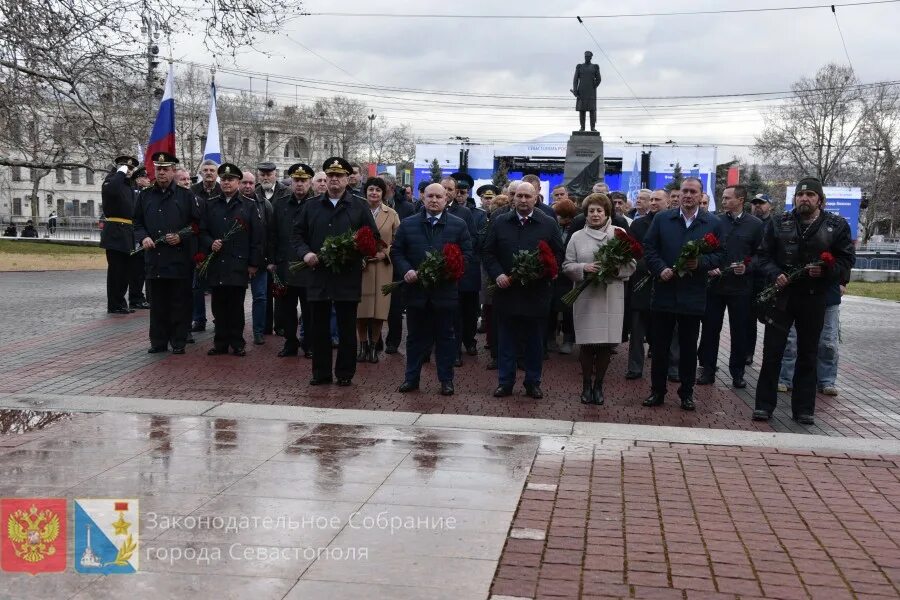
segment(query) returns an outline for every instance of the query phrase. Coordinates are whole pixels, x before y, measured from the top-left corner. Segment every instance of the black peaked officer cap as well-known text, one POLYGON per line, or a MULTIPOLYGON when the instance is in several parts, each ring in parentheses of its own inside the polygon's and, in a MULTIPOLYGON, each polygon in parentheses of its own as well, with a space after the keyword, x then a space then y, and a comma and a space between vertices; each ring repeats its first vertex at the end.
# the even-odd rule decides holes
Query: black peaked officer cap
POLYGON ((158 167, 162 167, 173 166, 179 163, 178 158, 174 155, 170 153, 166 152, 157 152, 152 155, 152 161, 154 165, 158 167))
POLYGON ((131 168, 137 168, 140 163, 136 157, 125 155, 117 156, 114 161, 116 166, 127 166, 131 168))
POLYGON ((467 173, 459 172, 452 173, 450 177, 457 181, 457 187, 462 188, 471 189, 474 185, 474 179, 467 173))
POLYGON ((312 167, 304 163, 295 163, 288 168, 287 173, 288 176, 294 179, 310 179, 314 177, 315 173, 312 167))
POLYGON ((476 192, 479 197, 483 196, 488 193, 489 193, 493 196, 499 195, 501 192, 500 188, 495 185, 491 184, 486 184, 479 187, 476 192))
POLYGON ((328 174, 348 175, 352 173, 352 166, 347 160, 341 157, 330 157, 323 162, 323 171, 328 174))
POLYGON ((222 163, 218 168, 218 176, 221 178, 226 178, 231 177, 239 179, 243 178, 243 174, 241 170, 238 166, 231 163, 222 163))

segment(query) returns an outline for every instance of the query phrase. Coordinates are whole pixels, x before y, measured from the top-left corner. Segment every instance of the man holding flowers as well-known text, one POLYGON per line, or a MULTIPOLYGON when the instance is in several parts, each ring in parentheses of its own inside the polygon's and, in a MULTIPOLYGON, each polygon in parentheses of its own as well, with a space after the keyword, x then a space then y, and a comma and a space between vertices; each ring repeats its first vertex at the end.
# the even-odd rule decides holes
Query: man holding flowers
POLYGON ((499 385, 494 392, 495 397, 511 396, 515 381, 516 369, 517 340, 520 336, 524 340, 525 360, 525 375, 524 384, 527 395, 535 399, 544 398, 540 386, 542 373, 543 351, 546 321, 553 295, 552 281, 556 278, 563 251, 562 237, 556 221, 535 208, 538 193, 530 183, 522 182, 516 187, 512 210, 494 217, 483 244, 482 258, 485 269, 496 286, 493 299, 493 310, 497 333, 499 385))
POLYGON ((473 254, 473 244, 466 221, 450 214, 446 209, 448 200, 446 190, 441 184, 433 183, 426 187, 422 196, 423 209, 402 221, 395 235, 390 254, 396 273, 401 274, 403 282, 399 287, 393 284, 385 288, 397 288, 392 293, 405 293, 408 329, 405 379, 397 391, 404 393, 418 389, 422 362, 431 347, 435 348, 436 367, 442 395, 454 394, 453 369, 458 347, 455 324, 459 301, 459 282, 473 254))
POLYGON ((697 343, 701 320, 705 312, 707 277, 709 271, 723 266, 725 251, 720 241, 723 236, 722 224, 716 216, 706 211, 698 211, 703 185, 699 178, 687 177, 681 184, 681 207, 658 213, 643 240, 649 275, 656 278, 651 303, 651 346, 653 358, 651 372, 651 394, 643 403, 647 408, 663 404, 665 397, 669 350, 674 330, 677 324, 680 353, 678 369, 681 383, 678 392, 683 410, 691 411, 695 409, 693 394, 697 363, 697 343))
POLYGON ((763 360, 756 392, 756 408, 753 413, 753 420, 769 420, 776 406, 778 377, 787 338, 792 324, 797 330, 797 356, 791 397, 792 415, 797 422, 807 425, 814 425, 817 350, 826 308, 825 298, 828 287, 848 279, 856 257, 848 223, 843 217, 824 211, 825 197, 821 182, 812 176, 800 180, 795 190, 793 210, 771 220, 766 228, 758 252, 760 268, 772 284, 757 297, 772 305, 766 309, 763 360))
POLYGON ((339 386, 350 386, 356 370, 357 339, 356 332, 356 310, 361 297, 362 271, 366 255, 374 256, 377 251, 378 228, 371 211, 365 200, 355 195, 348 188, 352 165, 342 157, 329 157, 322 166, 327 178, 325 192, 308 200, 294 222, 292 241, 296 254, 310 271, 307 292, 311 315, 305 335, 311 336, 312 372, 311 385, 332 384, 332 348, 330 330, 330 314, 333 306, 336 316, 339 343, 333 371, 339 386), (357 241, 364 238, 368 241, 365 248, 361 248, 357 241))

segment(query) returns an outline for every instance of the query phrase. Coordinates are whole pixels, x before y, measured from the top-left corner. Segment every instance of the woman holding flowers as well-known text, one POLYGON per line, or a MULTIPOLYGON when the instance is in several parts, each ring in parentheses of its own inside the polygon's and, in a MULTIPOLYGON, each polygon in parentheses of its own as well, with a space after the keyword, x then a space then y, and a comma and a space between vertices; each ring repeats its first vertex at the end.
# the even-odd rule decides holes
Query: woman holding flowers
MULTIPOLYGON (((604 401, 603 384, 613 348, 621 341, 625 309, 625 282, 635 271, 635 259, 628 257, 624 264, 620 264, 610 279, 598 277, 595 283, 586 287, 574 302, 573 311, 576 342, 580 345, 580 357, 583 385, 581 403, 601 405, 604 401)), ((598 250, 616 239, 617 231, 624 235, 625 231, 611 224, 612 204, 605 194, 593 193, 583 201, 582 208, 586 217, 586 227, 574 233, 566 248, 565 260, 562 265, 563 273, 571 280, 578 283, 600 272, 604 265, 598 263, 598 250)))
POLYGON ((396 211, 383 203, 387 190, 387 186, 383 179, 376 177, 366 180, 366 199, 375 222, 382 242, 374 257, 366 259, 362 277, 361 300, 357 310, 357 335, 359 346, 357 361, 375 363, 379 361, 377 348, 382 336, 382 328, 390 309, 390 298, 381 293, 381 287, 392 281, 393 267, 389 255, 394 236, 401 222, 396 211))

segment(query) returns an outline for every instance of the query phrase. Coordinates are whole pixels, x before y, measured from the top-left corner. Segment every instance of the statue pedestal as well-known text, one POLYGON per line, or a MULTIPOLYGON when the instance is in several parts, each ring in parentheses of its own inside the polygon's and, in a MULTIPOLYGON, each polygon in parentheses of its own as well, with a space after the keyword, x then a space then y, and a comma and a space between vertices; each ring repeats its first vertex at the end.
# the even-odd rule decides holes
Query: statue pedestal
POLYGON ((564 171, 564 178, 563 183, 572 195, 582 198, 590 194, 594 184, 604 179, 605 170, 604 165, 603 142, 599 132, 573 132, 568 141, 564 171))

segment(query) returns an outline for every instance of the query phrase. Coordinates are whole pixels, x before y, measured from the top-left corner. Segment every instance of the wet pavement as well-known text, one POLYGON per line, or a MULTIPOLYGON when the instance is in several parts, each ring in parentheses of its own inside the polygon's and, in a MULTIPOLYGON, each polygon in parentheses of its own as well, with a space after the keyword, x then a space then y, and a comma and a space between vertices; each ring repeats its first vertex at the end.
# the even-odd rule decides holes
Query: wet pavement
MULTIPOLYGON (((310 360, 276 357, 282 340, 268 335, 264 346, 248 345, 248 357, 207 357, 213 331, 196 334, 198 343, 188 347, 187 355, 146 354, 147 311, 124 317, 109 317, 103 309, 103 272, 0 273, 0 393, 30 393, 141 398, 159 398, 325 408, 546 419, 758 431, 812 433, 820 435, 888 439, 900 438, 900 372, 887 366, 899 363, 900 353, 896 340, 900 332, 900 303, 845 297, 842 312, 842 343, 837 398, 818 396, 816 427, 801 427, 789 418, 788 396, 782 394, 780 406, 771 423, 755 423, 750 420, 761 349, 757 349, 757 362, 747 370, 748 389, 733 391, 723 369, 715 385, 696 387, 697 412, 684 413, 673 400, 652 411, 639 405, 648 392, 649 363, 643 380, 625 381, 626 346, 621 346, 611 365, 605 388, 607 403, 602 407, 587 407, 578 402, 580 387, 578 357, 553 354, 545 364, 544 399, 539 402, 523 396, 520 384, 511 398, 492 398, 497 372, 484 369, 488 359, 480 334, 478 357, 464 357, 465 365, 456 372, 456 395, 441 397, 432 366, 424 367, 421 392, 400 395, 395 389, 403 381, 404 355, 383 356, 378 364, 359 364, 353 387, 309 386, 310 360)), ((726 325, 720 350, 722 367, 727 362, 728 338, 726 325)))
MULTIPOLYGON (((492 432, 383 426, 362 426, 109 413, 72 415, 47 413, 44 420, 54 422, 29 433, 0 435, 0 497, 59 497, 72 501, 77 498, 140 499, 140 571, 133 576, 88 576, 72 574, 74 551, 70 540, 67 573, 32 576, 0 572, 0 598, 145 598, 172 597, 218 598, 486 598, 539 438, 492 432)), ((35 420, 35 414, 1 411, 0 422, 35 420)))

